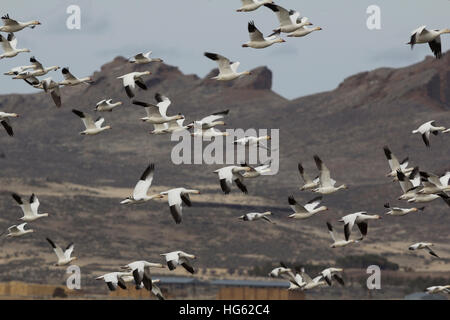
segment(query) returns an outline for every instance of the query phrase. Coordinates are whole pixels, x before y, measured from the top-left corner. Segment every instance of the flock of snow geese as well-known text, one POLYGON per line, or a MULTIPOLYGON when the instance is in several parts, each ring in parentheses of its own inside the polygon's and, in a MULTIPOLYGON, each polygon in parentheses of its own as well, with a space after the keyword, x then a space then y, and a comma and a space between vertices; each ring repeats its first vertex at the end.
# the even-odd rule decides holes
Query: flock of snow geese
MULTIPOLYGON (((194 128, 192 135, 208 138, 227 135, 214 127, 225 124, 222 120, 230 110, 221 111, 207 116, 183 126, 185 117, 181 114, 166 115, 171 102, 168 97, 157 93, 155 97, 156 104, 134 100, 136 87, 147 90, 144 78, 152 72, 133 72, 120 76, 125 91, 133 104, 144 108, 147 115, 142 121, 154 124, 153 134, 166 134, 194 128)), ((407 159, 400 162, 386 145, 384 149, 391 171, 386 175, 399 183, 403 193, 398 199, 412 203, 425 203, 441 198, 450 206, 450 199, 446 192, 450 191, 450 171, 441 176, 420 171, 418 167, 409 168, 407 159)), ((259 49, 266 48, 274 44, 287 42, 279 36, 286 32, 288 37, 302 37, 323 29, 319 27, 308 27, 313 24, 296 10, 287 10, 269 0, 241 0, 242 6, 237 12, 251 12, 264 6, 275 13, 280 25, 266 38, 253 21, 248 22, 249 41, 241 46, 259 49)), ((294 212, 288 218, 297 219, 307 219, 329 208, 320 205, 323 196, 347 189, 346 184, 338 185, 331 177, 330 171, 318 155, 313 157, 320 175, 313 179, 306 173, 301 163, 297 166, 304 183, 299 190, 321 194, 302 206, 290 195, 287 201, 294 212)), ((4 74, 24 81, 36 88, 49 92, 57 108, 62 105, 60 87, 94 83, 91 77, 77 78, 66 67, 61 69, 64 80, 58 82, 49 77, 42 80, 37 79, 52 71, 60 70, 59 66, 44 67, 33 55, 30 60, 31 65, 16 67, 4 74)), ((149 195, 155 168, 151 163, 142 174, 131 195, 120 204, 136 204, 167 197, 170 212, 176 224, 182 223, 182 205, 191 206, 190 194, 200 194, 199 190, 176 188, 157 194, 149 195)), ((151 268, 165 268, 164 264, 145 261, 134 261, 122 267, 122 271, 111 272, 95 278, 105 282, 110 290, 126 289, 126 283, 132 283, 138 289, 144 288, 150 291, 159 299, 165 299, 157 285, 159 279, 152 279, 151 268)), ((290 290, 308 290, 324 285, 332 285, 333 280, 344 286, 341 274, 344 269, 332 267, 326 269, 313 279, 302 269, 289 268, 284 262, 270 272, 268 276, 284 278, 290 282, 290 290)), ((369 221, 381 219, 380 215, 372 215, 363 211, 347 215, 338 220, 344 224, 344 235, 342 239, 337 236, 330 222, 326 223, 333 242, 331 248, 344 247, 363 240, 367 234, 369 221), (355 239, 350 238, 356 224, 361 236, 355 239)), ((248 192, 243 182, 243 178, 254 178, 270 171, 270 162, 254 167, 245 164, 229 166, 216 170, 223 193, 230 194, 233 183, 244 193, 248 192)), ((0 35, 0 40, 4 52, 0 58, 12 58, 23 52, 32 52, 28 49, 18 49, 15 33, 27 28, 34 28, 42 23, 38 21, 19 22, 10 18, 8 14, 1 18, 3 23, 0 29, 6 36, 0 35)), ((19 237, 34 231, 25 228, 26 224, 49 215, 38 211, 39 201, 34 193, 27 202, 20 195, 13 192, 12 196, 23 212, 22 224, 11 226, 6 237, 19 237)), ((442 58, 440 34, 450 33, 450 29, 430 30, 423 26, 412 32, 409 45, 428 43, 436 58, 442 58)), ((211 79, 229 81, 252 74, 248 71, 238 72, 239 62, 233 62, 218 53, 205 52, 204 56, 218 63, 219 74, 211 79)), ((190 261, 197 257, 181 250, 162 254, 170 271, 180 265, 191 274, 196 273, 190 261)), ((106 119, 102 117, 95 119, 90 115, 74 109, 73 113, 81 119, 86 129, 79 134, 94 135, 109 130, 111 126, 102 126, 106 119)), ((430 136, 450 132, 446 127, 437 126, 435 121, 428 121, 411 133, 420 133, 426 146, 430 148, 430 136)), ((56 266, 68 265, 77 258, 71 256, 75 246, 72 242, 64 250, 46 237, 57 257, 56 266)), ((270 140, 270 136, 248 136, 235 141, 235 145, 254 146, 268 149, 262 141, 270 140)), ((415 208, 392 207, 386 202, 387 215, 400 216, 423 211, 425 207, 415 208)), ((18 118, 19 114, 0 111, 0 121, 9 136, 14 136, 10 118, 18 118)), ((164 61, 159 58, 151 58, 151 52, 140 53, 129 59, 129 63, 142 64, 164 61)), ((105 99, 96 104, 94 111, 111 112, 123 103, 105 99)), ((239 217, 244 221, 263 220, 272 223, 271 212, 245 214, 239 217)), ((410 245, 409 250, 426 250, 435 257, 440 258, 431 248, 434 244, 426 241, 410 245)), ((450 285, 427 287, 429 293, 450 293, 450 285)))

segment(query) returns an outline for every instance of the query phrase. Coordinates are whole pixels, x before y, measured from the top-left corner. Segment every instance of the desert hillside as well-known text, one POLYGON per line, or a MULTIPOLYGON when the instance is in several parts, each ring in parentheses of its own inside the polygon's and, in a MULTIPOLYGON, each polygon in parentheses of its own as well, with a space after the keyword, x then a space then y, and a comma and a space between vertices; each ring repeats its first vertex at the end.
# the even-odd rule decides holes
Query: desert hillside
MULTIPOLYGON (((382 254, 402 266, 421 271, 450 271, 450 208, 439 199, 427 204, 424 212, 403 217, 383 216, 383 220, 370 223, 368 238, 356 245, 342 249, 329 249, 330 239, 324 223, 329 219, 341 233, 338 219, 345 214, 363 210, 384 215, 384 202, 399 205, 400 186, 385 177, 389 168, 382 149, 387 144, 398 158, 409 156, 411 165, 437 174, 449 169, 450 135, 432 136, 430 150, 425 147, 419 135, 410 134, 420 124, 433 119, 445 126, 450 126, 450 53, 439 60, 427 58, 422 62, 402 69, 379 69, 358 74, 346 79, 334 90, 288 101, 271 90, 272 72, 265 67, 256 68, 249 77, 225 84, 183 73, 171 65, 133 66, 120 56, 93 73, 95 84, 62 89, 63 107, 57 110, 50 96, 44 93, 0 96, 0 110, 19 113, 21 117, 12 121, 15 132, 13 139, 0 132, 0 226, 2 230, 16 223, 21 213, 9 193, 16 192, 28 197, 33 191, 39 198, 42 212, 49 212, 51 216, 28 225, 36 231, 18 239, 2 239, 0 255, 0 281, 16 280, 43 283, 58 283, 64 280, 64 269, 53 267, 55 257, 44 237, 48 236, 63 246, 72 241, 87 284, 93 285, 95 276, 137 259, 160 260, 160 253, 179 249, 194 253, 200 258, 194 263, 197 268, 250 268, 256 265, 279 260, 300 261, 311 263, 333 263, 339 256, 369 253, 382 254), (117 77, 134 70, 150 70, 153 74, 146 78, 147 91, 139 90, 135 99, 151 102, 156 91, 166 95, 173 101, 168 113, 183 113, 189 122, 217 111, 229 109, 225 128, 280 129, 280 170, 278 174, 245 181, 250 194, 244 195, 234 188, 229 196, 221 192, 217 177, 213 173, 220 165, 175 165, 170 162, 171 149, 176 143, 170 141, 170 136, 156 136, 148 133, 153 127, 138 120, 146 114, 141 108, 131 104, 117 77), (330 210, 309 220, 293 221, 286 218, 290 211, 286 198, 292 193, 299 202, 311 200, 313 194, 299 191, 300 179, 296 165, 300 160, 311 175, 317 174, 312 156, 317 153, 323 159, 338 182, 347 184, 350 189, 325 197, 323 202, 330 210), (203 194, 191 196, 193 207, 185 208, 183 224, 175 226, 165 201, 156 201, 136 206, 119 206, 120 200, 129 195, 142 171, 149 162, 155 163, 156 170, 151 191, 158 192, 181 186, 199 189, 203 194), (106 97, 125 102, 111 113, 102 114, 113 129, 96 136, 81 136, 82 124, 72 112, 73 108, 92 113, 96 103, 106 97), (407 246, 417 241, 433 241, 443 260, 434 260, 424 253, 408 252, 407 246), (241 222, 236 218, 241 214, 268 210, 273 211, 275 224, 241 222)), ((299 76, 299 87, 304 79, 299 76)))

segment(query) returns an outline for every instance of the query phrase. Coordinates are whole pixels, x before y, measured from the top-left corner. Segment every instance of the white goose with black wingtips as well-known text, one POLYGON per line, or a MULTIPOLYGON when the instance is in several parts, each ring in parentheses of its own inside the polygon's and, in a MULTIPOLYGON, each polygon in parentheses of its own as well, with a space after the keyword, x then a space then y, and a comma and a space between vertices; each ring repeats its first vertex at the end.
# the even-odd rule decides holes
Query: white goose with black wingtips
POLYGON ((421 134, 422 138, 424 142, 427 147, 430 147, 430 134, 436 135, 440 132, 442 132, 446 130, 446 128, 441 126, 436 126, 436 124, 435 120, 431 120, 421 125, 416 129, 412 131, 413 134, 417 134, 417 133, 421 134))
POLYGON ((242 4, 242 6, 238 9, 235 11, 240 12, 250 12, 256 10, 265 4, 269 4, 275 2, 272 0, 241 0, 242 4))
POLYGON ((164 197, 160 194, 148 195, 148 191, 151 186, 153 180, 155 165, 150 163, 142 174, 133 191, 133 194, 119 203, 122 204, 130 204, 143 203, 154 199, 164 197))
POLYGON ((145 53, 139 53, 129 60, 130 63, 141 64, 145 64, 153 62, 162 62, 164 61, 160 58, 151 58, 150 56, 152 53, 152 51, 149 51, 145 53))
POLYGON ((306 17, 300 18, 300 12, 293 10, 288 10, 278 5, 272 4, 263 5, 272 10, 276 15, 278 19, 280 24, 278 28, 272 31, 275 33, 281 32, 286 33, 291 33, 307 25, 312 25, 306 17))
POLYGON ((152 73, 149 71, 145 71, 143 72, 133 72, 117 77, 117 79, 122 79, 124 88, 125 88, 126 93, 129 98, 133 98, 135 95, 134 91, 136 87, 136 85, 140 87, 142 89, 147 91, 147 87, 143 79, 143 76, 149 75, 152 73))
POLYGON ((287 42, 278 36, 280 32, 278 32, 274 35, 268 37, 264 37, 263 35, 255 25, 253 21, 248 22, 248 30, 250 38, 250 41, 242 45, 242 47, 249 47, 257 49, 261 49, 269 47, 274 44, 276 43, 280 43, 287 42))
POLYGON ((75 114, 79 117, 80 117, 86 129, 79 134, 83 135, 95 135, 112 128, 111 126, 107 126, 103 127, 102 126, 105 120, 104 118, 100 117, 95 120, 95 122, 91 115, 85 113, 78 110, 73 109, 72 112, 75 114))
POLYGON ((263 220, 273 224, 276 224, 267 216, 271 216, 272 214, 272 212, 268 211, 267 212, 259 213, 248 213, 239 217, 239 219, 243 220, 244 221, 250 221, 263 220))
POLYGON ((366 211, 361 211, 344 216, 338 221, 344 223, 344 228, 345 240, 349 240, 353 227, 356 223, 360 231, 363 239, 367 235, 368 227, 368 221, 373 220, 378 220, 383 218, 378 215, 368 215, 366 211))
POLYGON ((17 49, 17 39, 14 35, 13 33, 9 33, 6 39, 1 33, 0 36, 0 42, 2 46, 4 53, 0 55, 0 59, 7 58, 11 58, 16 56, 20 53, 25 52, 31 52, 31 50, 24 48, 26 49, 17 49))
POLYGON ((180 224, 182 221, 182 205, 183 203, 189 207, 192 206, 191 200, 190 199, 189 194, 200 194, 199 190, 190 189, 182 188, 175 188, 161 193, 159 194, 163 195, 167 195, 168 199, 168 202, 171 214, 176 224, 180 224))
POLYGON ((309 201, 303 206, 298 203, 292 195, 288 197, 288 202, 294 212, 294 213, 288 216, 289 218, 298 219, 306 219, 320 212, 326 211, 329 209, 325 206, 318 207, 322 200, 322 196, 316 197, 309 201))
POLYGON ((419 250, 423 249, 428 251, 430 255, 435 256, 433 257, 441 258, 430 248, 435 245, 434 244, 430 242, 419 242, 409 246, 409 248, 408 249, 412 251, 419 250))
POLYGON ((68 86, 73 86, 78 85, 83 83, 86 84, 92 83, 93 81, 91 77, 78 78, 76 77, 70 72, 68 67, 62 68, 62 72, 64 79, 63 81, 59 82, 59 85, 68 86))
POLYGON ((152 290, 152 282, 150 270, 152 268, 165 268, 165 266, 159 263, 153 263, 146 261, 134 261, 121 268, 131 272, 136 285, 138 286, 142 283, 145 288, 150 291, 152 290))
POLYGON ((241 77, 242 76, 249 75, 252 73, 249 71, 238 72, 237 70, 241 62, 236 62, 232 63, 229 59, 223 56, 216 53, 205 52, 204 55, 208 58, 214 61, 218 64, 219 70, 219 74, 211 79, 222 81, 230 81, 241 77))
POLYGON ((311 191, 322 194, 329 194, 334 193, 342 189, 347 189, 347 186, 344 184, 337 187, 335 187, 335 185, 336 181, 332 180, 330 175, 330 171, 325 165, 321 159, 316 155, 314 155, 314 159, 317 167, 320 173, 319 176, 319 186, 311 191))
POLYGON ((167 110, 171 104, 171 100, 166 96, 159 93, 155 93, 155 99, 158 103, 156 105, 149 103, 144 102, 135 100, 132 101, 133 105, 143 106, 147 114, 147 117, 141 118, 142 121, 154 124, 163 124, 169 122, 173 120, 179 120, 184 119, 184 116, 180 114, 172 116, 167 116, 167 110))
POLYGON ((195 255, 187 253, 183 251, 175 251, 167 253, 161 254, 165 259, 167 263, 169 270, 174 270, 180 265, 186 270, 190 273, 194 275, 195 271, 189 260, 198 259, 195 255))
POLYGON ((30 198, 28 203, 24 203, 22 199, 18 194, 12 192, 12 196, 14 200, 18 203, 24 215, 24 216, 19 219, 26 222, 31 222, 41 218, 46 217, 50 214, 46 213, 38 213, 38 209, 40 204, 38 199, 36 195, 33 193, 30 198))
POLYGON ((20 116, 16 113, 8 113, 0 111, 0 123, 4 128, 9 136, 13 136, 14 134, 12 127, 10 123, 10 118, 16 118, 20 116))
POLYGON ((114 100, 110 99, 105 99, 103 100, 102 100, 97 103, 95 108, 94 111, 105 112, 111 112, 117 107, 123 104, 123 103, 119 101, 114 103, 112 101, 114 100))
POLYGON ((251 171, 252 169, 246 165, 240 166, 229 166, 218 169, 213 172, 218 174, 219 179, 221 188, 225 195, 231 193, 231 188, 234 182, 239 189, 247 195, 248 191, 242 180, 243 180, 242 173, 251 171))
POLYGON ((447 28, 443 29, 428 30, 425 25, 412 31, 410 40, 407 44, 411 46, 412 50, 415 44, 419 44, 428 43, 431 50, 436 58, 438 59, 442 58, 442 49, 441 40, 440 36, 443 34, 450 33, 450 29, 447 28))
POLYGON ((28 27, 33 29, 36 26, 41 24, 38 20, 33 20, 25 22, 20 22, 10 18, 8 13, 7 15, 2 16, 1 19, 4 25, 0 27, 0 32, 17 32, 23 30, 23 29, 28 27))
POLYGON ((61 247, 55 244, 51 239, 47 237, 46 240, 49 242, 53 249, 57 257, 57 261, 55 265, 56 266, 62 266, 70 264, 73 261, 77 259, 77 257, 71 257, 71 255, 74 249, 74 243, 70 243, 63 252, 61 247))

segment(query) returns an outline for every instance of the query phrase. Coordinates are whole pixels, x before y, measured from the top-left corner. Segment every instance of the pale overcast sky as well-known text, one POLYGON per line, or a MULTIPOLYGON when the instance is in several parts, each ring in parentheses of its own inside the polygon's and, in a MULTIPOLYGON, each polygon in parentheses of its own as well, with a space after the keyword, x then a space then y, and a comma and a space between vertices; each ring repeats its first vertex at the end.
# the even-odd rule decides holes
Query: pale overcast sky
MULTIPOLYGON (((10 79, 2 74, 14 66, 27 64, 30 56, 34 55, 46 66, 55 65, 68 66, 75 75, 88 76, 118 55, 129 57, 139 52, 152 50, 155 57, 162 57, 166 63, 179 67, 186 74, 194 73, 202 77, 215 67, 214 63, 203 56, 204 51, 218 52, 235 61, 241 61, 241 69, 251 69, 265 64, 273 71, 274 77, 273 89, 284 97, 294 98, 335 88, 346 77, 356 73, 381 67, 402 67, 422 60, 427 55, 431 54, 427 45, 416 46, 412 52, 406 44, 412 30, 422 25, 432 28, 449 28, 450 0, 421 1, 417 0, 327 0, 315 1, 279 0, 275 3, 290 9, 296 9, 316 26, 320 26, 324 29, 304 38, 284 38, 288 41, 262 50, 240 47, 244 42, 248 41, 247 22, 253 19, 258 28, 267 36, 278 24, 275 14, 265 7, 249 13, 236 13, 241 4, 239 0, 80 0, 48 0, 44 1, 2 0, 0 15, 9 13, 11 17, 20 21, 39 20, 43 24, 33 29, 26 29, 17 33, 18 47, 31 49, 33 53, 23 53, 11 59, 0 60, 0 94, 30 92, 36 91, 22 81, 10 79), (81 30, 67 30, 67 7, 73 4, 81 7, 81 30), (381 30, 368 30, 366 9, 370 5, 378 5, 381 9, 381 30)), ((443 36, 443 51, 450 49, 450 37, 443 36)), ((61 79, 61 73, 50 73, 55 79, 61 79)))

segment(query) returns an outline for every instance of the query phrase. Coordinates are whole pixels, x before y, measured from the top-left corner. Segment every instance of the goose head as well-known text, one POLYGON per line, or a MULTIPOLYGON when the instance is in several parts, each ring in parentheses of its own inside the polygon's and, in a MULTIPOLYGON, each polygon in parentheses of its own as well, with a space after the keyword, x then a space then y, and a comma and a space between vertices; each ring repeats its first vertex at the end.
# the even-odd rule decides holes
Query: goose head
POLYGON ((320 27, 316 27, 315 26, 314 31, 317 31, 324 30, 320 27))
POLYGON ((242 47, 247 48, 245 47, 249 47, 249 46, 246 42, 245 44, 242 44, 242 47))

